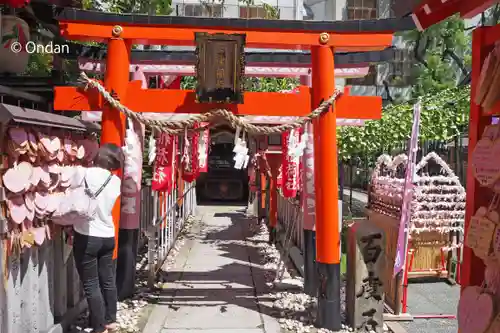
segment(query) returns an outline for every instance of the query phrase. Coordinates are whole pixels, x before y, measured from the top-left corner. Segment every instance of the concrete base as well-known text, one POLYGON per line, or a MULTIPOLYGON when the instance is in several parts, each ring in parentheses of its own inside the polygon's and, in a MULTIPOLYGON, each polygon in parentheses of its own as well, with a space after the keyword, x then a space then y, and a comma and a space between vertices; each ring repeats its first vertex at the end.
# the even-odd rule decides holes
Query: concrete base
POLYGON ((317 327, 327 329, 333 331, 339 331, 342 326, 340 291, 340 284, 341 280, 340 273, 340 263, 334 264, 317 262, 318 272, 318 315, 316 321, 317 327))
POLYGON ((303 256, 301 251, 298 247, 294 246, 290 249, 289 255, 292 262, 296 269, 300 275, 300 276, 304 277, 304 261, 303 256))
POLYGON ((307 295, 312 296, 316 296, 317 288, 317 280, 316 257, 316 232, 313 230, 303 230, 304 244, 304 291, 307 295))
POLYGON ((412 315, 408 313, 401 314, 397 315, 389 313, 384 313, 383 316, 384 321, 413 321, 414 319, 412 315))
POLYGON ((123 300, 130 297, 135 293, 136 264, 138 249, 138 241, 139 229, 119 229, 119 236, 118 255, 116 271, 116 282, 119 300, 123 300))

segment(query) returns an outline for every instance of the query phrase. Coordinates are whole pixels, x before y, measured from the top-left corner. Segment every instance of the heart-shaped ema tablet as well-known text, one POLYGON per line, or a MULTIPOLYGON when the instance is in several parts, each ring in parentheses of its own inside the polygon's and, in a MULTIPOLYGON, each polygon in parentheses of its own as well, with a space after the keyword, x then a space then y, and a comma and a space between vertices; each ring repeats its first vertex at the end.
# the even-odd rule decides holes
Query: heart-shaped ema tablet
POLYGON ((9 130, 9 136, 16 146, 23 147, 25 147, 29 142, 28 138, 28 134, 25 129, 19 128, 12 128, 10 129, 9 130))
POLYGON ((477 142, 477 143, 472 154, 472 165, 475 178, 479 181, 481 185, 489 187, 494 185, 500 179, 500 140, 493 141, 488 138, 483 138, 477 142))
POLYGON ((21 162, 21 163, 7 170, 3 177, 2 176, 4 186, 12 193, 21 193, 32 185, 30 181, 32 175, 33 169, 32 165, 27 162, 21 162))
POLYGON ((23 222, 25 220, 29 213, 28 208, 27 210, 24 200, 25 199, 21 196, 13 196, 7 200, 7 205, 9 210, 9 214, 11 219, 14 223, 19 224, 23 222))
POLYGON ((494 305, 492 296, 486 293, 482 293, 480 287, 475 286, 468 287, 462 292, 458 306, 457 317, 459 329, 461 333, 485 333, 489 327, 493 319, 494 311, 494 305))
POLYGON ((498 213, 494 212, 488 212, 486 207, 480 207, 476 212, 474 216, 471 217, 467 233, 466 242, 466 246, 470 247, 474 252, 475 255, 484 260, 489 256, 491 243, 496 225, 499 220, 498 213))

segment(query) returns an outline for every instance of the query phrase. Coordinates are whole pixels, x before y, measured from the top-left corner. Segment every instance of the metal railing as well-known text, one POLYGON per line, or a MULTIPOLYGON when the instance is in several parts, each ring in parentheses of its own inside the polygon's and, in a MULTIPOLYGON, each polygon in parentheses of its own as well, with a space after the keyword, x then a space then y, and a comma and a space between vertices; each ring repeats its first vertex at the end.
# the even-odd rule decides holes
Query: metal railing
POLYGON ((149 210, 145 211, 150 219, 145 221, 149 221, 148 225, 141 224, 148 243, 148 268, 149 272, 148 281, 148 285, 151 289, 154 285, 156 278, 164 263, 187 219, 196 214, 196 195, 195 182, 190 183, 184 183, 182 195, 178 195, 178 189, 169 194, 150 191, 150 196, 149 201, 153 202, 150 206, 143 200, 143 207, 147 206, 149 210))
POLYGON ((278 219, 279 227, 283 227, 285 231, 292 232, 291 238, 293 242, 293 244, 303 251, 304 247, 303 232, 303 216, 301 207, 300 202, 294 199, 286 198, 280 193, 278 191, 278 219))

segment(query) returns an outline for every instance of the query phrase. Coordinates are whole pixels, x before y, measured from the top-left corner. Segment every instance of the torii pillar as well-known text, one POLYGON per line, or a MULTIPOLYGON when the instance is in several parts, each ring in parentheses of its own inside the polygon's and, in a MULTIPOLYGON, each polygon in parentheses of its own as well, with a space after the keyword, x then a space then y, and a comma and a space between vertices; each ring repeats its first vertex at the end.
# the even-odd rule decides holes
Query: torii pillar
MULTIPOLYGON (((107 90, 112 92, 122 103, 125 99, 129 81, 129 75, 130 57, 125 55, 130 55, 130 47, 125 40, 119 37, 122 31, 113 31, 114 37, 108 41, 108 57, 115 60, 112 62, 108 62, 104 80, 104 85, 107 90)), ((120 111, 108 105, 104 105, 102 116, 102 124, 101 145, 112 143, 123 148, 125 133, 125 117, 120 111)), ((116 244, 113 258, 117 259, 119 223, 121 206, 119 197, 113 211, 113 219, 115 223, 115 238, 116 244)), ((115 173, 122 179, 123 169, 115 173)))
MULTIPOLYGON (((340 242, 338 208, 338 171, 336 129, 336 110, 335 105, 317 119, 313 121, 314 139, 314 160, 316 207, 316 259, 318 279, 318 307, 317 326, 331 330, 336 331, 341 329, 341 314, 340 285, 341 279, 339 246, 340 242)), ((318 105, 331 96, 335 89, 334 64, 334 49, 327 44, 330 37, 328 33, 321 33, 320 38, 320 46, 311 46, 312 70, 312 105, 318 105)))
MULTIPOLYGON (((108 61, 104 80, 104 84, 107 91, 113 92, 116 98, 123 102, 125 101, 128 87, 130 72, 129 74, 131 44, 120 37, 121 31, 117 26, 112 31, 113 37, 108 40, 108 58, 114 61, 108 61)), ((125 116, 118 110, 108 105, 104 105, 102 115, 102 124, 101 145, 112 143, 120 147, 124 147, 125 129, 125 116)), ((115 247, 113 259, 117 261, 119 245, 118 247, 120 229, 121 201, 121 196, 117 201, 113 209, 113 219, 115 226, 115 247)), ((136 261, 133 254, 121 256, 119 265, 117 264, 118 273, 123 272, 135 272, 136 261)), ((126 284, 122 283, 117 284, 119 295, 132 295, 134 288, 133 278, 131 283, 126 284)), ((120 248, 134 248, 133 237, 128 238, 120 238, 121 244, 120 248), (125 240, 130 244, 125 244, 125 240)), ((121 179, 123 175, 123 170, 120 170, 116 173, 121 179)), ((123 275, 118 281, 122 281, 123 275)))

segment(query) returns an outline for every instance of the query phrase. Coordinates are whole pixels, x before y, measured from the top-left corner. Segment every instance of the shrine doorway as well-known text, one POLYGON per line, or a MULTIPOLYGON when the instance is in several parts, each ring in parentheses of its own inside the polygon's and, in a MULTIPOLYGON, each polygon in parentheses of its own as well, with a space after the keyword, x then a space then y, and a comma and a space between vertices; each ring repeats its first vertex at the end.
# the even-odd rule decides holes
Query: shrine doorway
POLYGON ((248 177, 246 169, 237 169, 233 168, 234 163, 233 159, 234 155, 233 151, 235 139, 235 131, 228 126, 221 126, 210 130, 209 137, 209 143, 207 161, 207 171, 201 174, 197 180, 197 197, 200 204, 221 203, 246 203, 248 199, 248 177))

